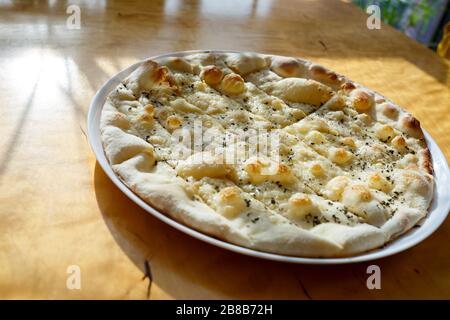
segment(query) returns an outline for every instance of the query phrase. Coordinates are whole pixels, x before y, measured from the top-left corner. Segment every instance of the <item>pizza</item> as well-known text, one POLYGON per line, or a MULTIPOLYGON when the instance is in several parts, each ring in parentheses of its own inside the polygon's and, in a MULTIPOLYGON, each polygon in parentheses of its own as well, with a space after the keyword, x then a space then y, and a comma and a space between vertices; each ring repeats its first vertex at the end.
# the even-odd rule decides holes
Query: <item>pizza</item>
POLYGON ((194 229, 231 243, 261 251, 301 257, 338 257, 354 255, 378 248, 400 236, 426 217, 433 194, 434 182, 431 156, 418 120, 387 98, 324 67, 302 59, 254 53, 234 53, 200 52, 144 61, 110 93, 103 107, 100 127, 104 151, 113 170, 130 189, 157 210, 194 229))

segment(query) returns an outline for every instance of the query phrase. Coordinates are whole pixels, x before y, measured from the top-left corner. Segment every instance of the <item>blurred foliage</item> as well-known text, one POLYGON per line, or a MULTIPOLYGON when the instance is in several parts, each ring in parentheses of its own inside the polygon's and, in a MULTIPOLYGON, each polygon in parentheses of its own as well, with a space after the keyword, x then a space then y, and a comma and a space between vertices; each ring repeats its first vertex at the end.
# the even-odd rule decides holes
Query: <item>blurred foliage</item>
POLYGON ((405 30, 410 27, 414 28, 419 27, 418 33, 426 31, 428 27, 430 20, 437 12, 436 8, 441 8, 444 4, 445 0, 352 0, 352 2, 365 10, 370 5, 378 5, 380 8, 382 21, 391 25, 401 30, 405 30))

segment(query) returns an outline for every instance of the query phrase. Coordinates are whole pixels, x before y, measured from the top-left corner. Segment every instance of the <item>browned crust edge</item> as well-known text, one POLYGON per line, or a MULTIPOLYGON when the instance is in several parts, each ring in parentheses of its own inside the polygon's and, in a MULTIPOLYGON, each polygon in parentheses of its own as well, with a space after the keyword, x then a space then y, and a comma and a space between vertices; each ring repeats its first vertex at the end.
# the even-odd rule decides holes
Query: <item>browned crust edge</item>
MULTIPOLYGON (((426 171, 431 175, 434 175, 434 170, 432 162, 432 156, 430 151, 428 147, 427 147, 422 151, 423 157, 423 159, 422 168, 426 171)), ((426 141, 423 142, 426 144, 426 141)))

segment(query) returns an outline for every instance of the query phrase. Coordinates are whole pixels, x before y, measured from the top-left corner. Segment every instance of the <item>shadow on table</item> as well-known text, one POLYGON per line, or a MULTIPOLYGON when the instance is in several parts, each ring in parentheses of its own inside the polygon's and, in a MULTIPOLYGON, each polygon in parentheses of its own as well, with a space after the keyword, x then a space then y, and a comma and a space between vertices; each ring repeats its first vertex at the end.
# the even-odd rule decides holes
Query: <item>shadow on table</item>
MULTIPOLYGON (((153 277, 153 283, 171 297, 179 299, 217 298, 258 299, 314 299, 409 298, 428 297, 428 293, 423 289, 430 285, 420 267, 431 263, 426 253, 433 252, 434 257, 445 254, 445 249, 436 247, 439 241, 428 241, 413 249, 389 258, 369 263, 335 266, 320 266, 298 265, 268 261, 237 254, 197 240, 167 225, 143 210, 122 193, 109 179, 97 163, 95 169, 95 190, 98 203, 104 219, 116 242, 145 275, 147 260, 153 277), (382 290, 368 290, 366 284, 368 275, 366 269, 369 264, 378 264, 382 271, 382 290)), ((436 272, 445 271, 449 267, 446 261, 447 266, 443 265, 436 272)))

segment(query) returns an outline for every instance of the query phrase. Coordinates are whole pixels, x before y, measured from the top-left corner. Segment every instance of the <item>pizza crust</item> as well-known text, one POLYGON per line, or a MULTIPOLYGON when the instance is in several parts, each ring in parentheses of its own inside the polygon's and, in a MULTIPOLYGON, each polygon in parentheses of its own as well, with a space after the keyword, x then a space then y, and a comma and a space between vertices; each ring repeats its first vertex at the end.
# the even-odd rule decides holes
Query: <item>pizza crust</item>
POLYGON ((433 195, 434 182, 431 158, 418 120, 386 98, 323 67, 301 59, 248 53, 200 53, 181 57, 166 58, 160 61, 146 60, 110 94, 103 108, 100 127, 105 154, 113 170, 130 189, 155 208, 188 226, 228 242, 263 251, 295 256, 316 257, 337 257, 353 255, 380 247, 407 231, 426 215, 433 195), (251 147, 251 143, 236 144, 212 139, 206 144, 219 153, 197 152, 189 156, 174 154, 173 133, 180 128, 189 128, 196 121, 200 121, 219 138, 227 132, 250 136, 248 128, 263 128, 282 134, 280 150, 281 163, 270 157, 250 157, 236 164, 229 165, 220 161, 219 155, 251 147), (379 162, 386 150, 392 153, 392 164, 379 162), (268 174, 263 170, 276 170, 268 174), (196 161, 201 154, 203 161, 196 161))

